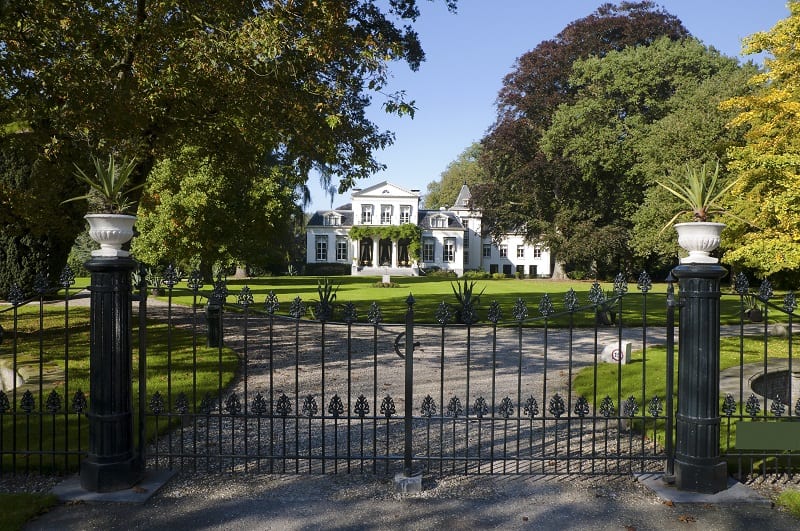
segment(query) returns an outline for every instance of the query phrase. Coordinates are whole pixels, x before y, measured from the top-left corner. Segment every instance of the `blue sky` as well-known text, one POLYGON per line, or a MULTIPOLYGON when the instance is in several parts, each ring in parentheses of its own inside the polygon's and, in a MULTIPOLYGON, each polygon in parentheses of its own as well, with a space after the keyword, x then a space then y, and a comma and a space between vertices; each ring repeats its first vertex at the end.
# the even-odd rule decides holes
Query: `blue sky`
MULTIPOLYGON (((381 127, 395 132, 395 144, 377 153, 376 157, 387 169, 356 185, 364 187, 386 180, 409 189, 425 190, 466 147, 483 137, 496 118, 495 100, 505 75, 514 69, 515 60, 544 40, 552 38, 570 22, 589 14, 602 4, 603 0, 460 0, 457 14, 450 14, 441 0, 431 2, 420 0, 422 15, 416 24, 427 58, 417 72, 412 72, 404 63, 391 64, 392 82, 387 91, 405 90, 408 98, 416 101, 417 110, 414 119, 388 116, 379 108, 380 100, 376 97, 371 118, 381 127)), ((679 18, 694 36, 728 56, 740 56, 741 39, 755 32, 768 30, 779 20, 789 15, 785 0, 662 0, 659 4, 679 18)), ((312 194, 311 211, 331 208, 331 202, 313 178, 309 183, 312 194)), ((334 198, 333 207, 350 201, 348 194, 334 198)))

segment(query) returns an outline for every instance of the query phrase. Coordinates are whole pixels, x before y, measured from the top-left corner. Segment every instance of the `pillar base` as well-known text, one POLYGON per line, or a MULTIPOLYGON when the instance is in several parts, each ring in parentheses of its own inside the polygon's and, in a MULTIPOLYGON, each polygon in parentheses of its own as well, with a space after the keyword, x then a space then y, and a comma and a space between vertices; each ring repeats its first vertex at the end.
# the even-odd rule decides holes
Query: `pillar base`
POLYGON ((676 457, 675 464, 675 485, 679 490, 710 494, 716 493, 727 489, 728 481, 727 462, 723 461, 715 463, 707 463, 701 464, 682 461, 680 457, 676 457))
POLYGON ((128 489, 137 484, 143 478, 137 458, 133 457, 125 461, 109 463, 100 463, 93 461, 91 457, 81 462, 80 471, 80 484, 83 489, 94 492, 111 492, 128 489))

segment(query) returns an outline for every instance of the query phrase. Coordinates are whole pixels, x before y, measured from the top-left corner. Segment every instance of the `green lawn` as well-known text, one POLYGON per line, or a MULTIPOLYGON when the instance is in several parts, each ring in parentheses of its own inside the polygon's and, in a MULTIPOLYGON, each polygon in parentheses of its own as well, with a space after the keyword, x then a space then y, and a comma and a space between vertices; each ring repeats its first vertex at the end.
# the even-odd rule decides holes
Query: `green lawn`
POLYGON ((22 529, 26 522, 38 515, 46 511, 57 503, 55 496, 42 494, 22 493, 1 493, 0 498, 0 518, 4 531, 16 531, 22 529))
MULTIPOLYGON (((26 377, 26 384, 17 390, 17 404, 26 390, 32 391, 36 406, 30 415, 23 414, 18 405, 16 416, 2 415, 0 438, 4 452, 17 447, 16 463, 9 454, 3 456, 2 467, 19 471, 40 468, 59 471, 76 469, 78 458, 74 456, 65 461, 63 456, 22 456, 22 450, 42 451, 85 450, 88 436, 86 419, 82 419, 79 427, 77 415, 64 416, 65 405, 72 412, 72 403, 76 390, 82 390, 89 398, 89 309, 85 307, 71 307, 69 317, 69 379, 64 378, 65 356, 65 340, 63 305, 46 306, 42 321, 44 332, 39 334, 38 305, 20 307, 16 347, 18 371, 26 377), (57 415, 45 411, 40 420, 40 406, 54 391, 58 393, 61 402, 57 415), (40 396, 39 383, 40 358, 44 375, 40 396)), ((196 394, 193 386, 194 358, 195 348, 191 334, 176 329, 171 332, 171 355, 166 350, 168 327, 164 322, 148 322, 147 393, 149 399, 157 390, 167 400, 167 363, 171 365, 172 403, 182 391, 191 400, 194 395, 198 405, 207 391, 216 396, 219 383, 219 369, 222 368, 222 386, 227 386, 231 382, 238 367, 238 357, 232 350, 223 349, 221 359, 218 349, 205 347, 205 342, 196 346, 197 372, 196 394)), ((10 312, 0 313, 0 322, 7 332, 0 350, 0 359, 11 365, 13 344, 11 336, 12 325, 10 312)), ((133 330, 133 385, 134 407, 138 394, 138 329, 133 330)), ((152 435, 156 425, 150 421, 147 427, 148 438, 152 435)), ((169 427, 163 419, 158 425, 161 432, 169 427)), ((10 403, 14 394, 7 392, 10 403)))
MULTIPOLYGON (((610 362, 582 368, 573 380, 573 394, 585 396, 591 404, 596 398, 598 403, 607 395, 613 399, 616 408, 630 396, 634 396, 640 405, 640 412, 645 411, 647 403, 653 396, 657 396, 664 402, 666 395, 666 349, 662 346, 647 348, 645 379, 645 395, 642 384, 643 360, 642 351, 632 352, 631 363, 619 366, 610 362), (597 382, 596 392, 594 385, 595 377, 597 382)), ((739 337, 730 337, 722 338, 720 344, 720 370, 740 365, 740 358, 744 364, 763 361, 764 349, 762 336, 745 337, 741 347, 739 337)), ((788 358, 788 345, 785 338, 769 338, 770 358, 788 358)), ((729 435, 724 418, 720 436, 723 451, 732 446, 735 440, 735 424, 731 422, 729 435)), ((672 394, 677 397, 677 356, 676 354, 672 394)), ((659 442, 664 443, 663 423, 659 423, 657 435, 659 442)), ((800 348, 800 338, 794 337, 793 348, 795 352, 800 348)), ((745 404, 737 404, 740 412, 745 404)), ((652 423, 648 420, 648 430, 652 429, 652 423)), ((746 393, 745 400, 750 393, 746 393)))
MULTIPOLYGON (((380 306, 384 322, 403 323, 406 310, 406 300, 410 293, 415 299, 415 321, 423 323, 435 323, 436 310, 442 301, 452 304, 456 301, 451 286, 454 280, 428 277, 391 277, 397 287, 374 287, 381 279, 377 277, 340 276, 331 279, 339 285, 336 302, 339 306, 351 301, 358 309, 358 320, 365 321, 371 304, 375 302, 380 306)), ((548 293, 556 313, 565 311, 565 296, 570 289, 575 290, 580 306, 589 306, 588 296, 592 281, 555 281, 544 279, 476 280, 476 292, 484 290, 478 310, 479 319, 485 323, 489 304, 496 300, 500 305, 505 320, 513 320, 512 310, 518 298, 522 298, 527 306, 531 326, 541 326, 543 321, 538 309, 543 296, 548 293)), ((279 314, 288 315, 290 303, 296 297, 300 297, 308 306, 318 299, 317 288, 318 277, 267 277, 242 280, 230 279, 227 284, 229 303, 235 303, 239 293, 245 285, 252 291, 256 310, 261 308, 270 290, 274 292, 280 303, 279 314)), ((641 326, 645 314, 648 326, 665 326, 666 283, 654 283, 646 298, 646 309, 636 283, 628 283, 628 295, 622 301, 623 322, 628 326, 641 326)), ((722 319, 725 324, 738 324, 741 311, 739 297, 725 296, 722 302, 722 319)), ((194 299, 184 281, 173 288, 173 299, 176 304, 191 305, 194 299)), ((573 325, 578 326, 593 326, 595 318, 593 308, 586 308, 574 314, 573 325)), ((552 326, 569 326, 569 316, 555 314, 551 316, 548 324, 552 326)), ((197 303, 205 304, 213 286, 208 285, 201 288, 197 303)), ((607 296, 613 296, 613 283, 600 283, 607 296)), ((342 318, 335 313, 334 320, 342 318)))

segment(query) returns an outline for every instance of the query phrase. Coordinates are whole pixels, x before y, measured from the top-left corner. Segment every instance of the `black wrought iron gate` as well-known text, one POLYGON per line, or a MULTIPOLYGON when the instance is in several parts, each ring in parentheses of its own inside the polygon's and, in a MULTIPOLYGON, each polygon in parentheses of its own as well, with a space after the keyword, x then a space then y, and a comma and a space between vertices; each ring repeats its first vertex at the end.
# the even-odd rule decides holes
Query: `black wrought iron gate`
MULTIPOLYGON (((141 313, 160 313, 170 328, 191 332, 195 346, 191 360, 168 364, 163 387, 142 390, 143 440, 156 441, 141 448, 147 466, 219 470, 256 470, 285 473, 388 472, 586 474, 623 474, 664 469, 663 424, 669 421, 664 397, 647 393, 646 363, 650 343, 662 345, 654 355, 664 356, 664 328, 652 329, 647 326, 649 279, 643 274, 633 295, 620 276, 611 295, 594 283, 584 303, 572 289, 561 302, 543 295, 533 317, 522 298, 508 309, 494 302, 483 310, 458 308, 460 324, 455 322, 456 308, 441 302, 435 314, 436 324, 415 323, 413 296, 407 299, 406 325, 384 324, 380 307, 374 303, 363 316, 353 304, 312 308, 315 320, 304 319, 309 309, 298 297, 286 305, 272 293, 258 306, 247 287, 238 295, 236 304, 224 304, 228 291, 222 282, 215 286, 209 310, 178 308, 168 300, 166 307, 139 308, 141 313), (603 350, 614 351, 616 392, 598 393, 598 377, 609 378, 602 362, 603 350), (622 307, 635 295, 643 324, 630 329, 622 320, 622 307), (626 350, 632 344, 642 371, 632 380, 622 373, 626 350), (217 370, 215 388, 198 394, 197 376, 212 367, 217 370), (588 313, 598 317, 589 328, 574 327, 576 317, 588 313), (187 390, 174 391, 173 379, 194 380, 187 390), (210 353, 203 345, 221 339, 210 353), (580 371, 580 388, 572 386, 580 371)), ((190 280, 189 287, 199 299, 199 284, 190 280)))

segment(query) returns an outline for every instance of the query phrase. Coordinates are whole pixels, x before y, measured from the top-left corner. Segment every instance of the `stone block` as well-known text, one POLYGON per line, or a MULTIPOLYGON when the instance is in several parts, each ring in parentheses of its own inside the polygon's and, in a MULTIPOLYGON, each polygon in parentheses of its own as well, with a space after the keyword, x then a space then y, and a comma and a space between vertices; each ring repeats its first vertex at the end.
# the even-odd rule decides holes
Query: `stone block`
POLYGON ((630 342, 624 342, 620 343, 616 342, 606 346, 603 350, 600 356, 600 361, 607 363, 619 363, 626 364, 630 362, 631 358, 631 350, 632 346, 630 342))

